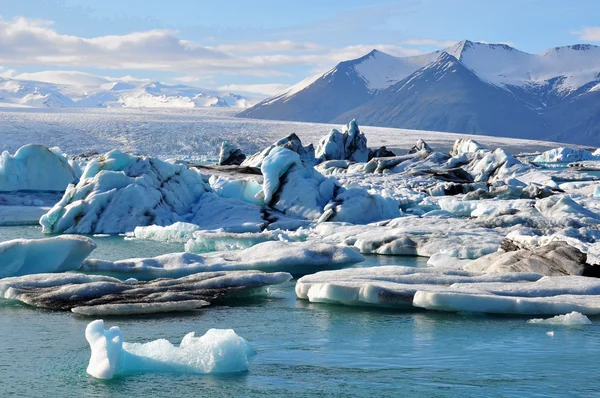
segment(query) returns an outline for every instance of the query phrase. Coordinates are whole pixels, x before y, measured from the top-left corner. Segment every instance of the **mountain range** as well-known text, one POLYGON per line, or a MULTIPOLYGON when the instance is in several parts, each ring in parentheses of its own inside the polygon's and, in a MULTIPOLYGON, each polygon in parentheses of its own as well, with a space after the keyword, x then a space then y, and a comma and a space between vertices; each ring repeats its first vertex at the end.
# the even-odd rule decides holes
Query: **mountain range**
POLYGON ((346 123, 353 118, 363 125, 442 131, 556 141, 594 146, 600 146, 600 47, 584 44, 552 48, 535 55, 523 52, 505 44, 488 44, 466 40, 445 49, 417 56, 397 57, 375 50, 360 58, 342 62, 323 74, 306 79, 280 94, 264 100, 240 113, 239 117, 331 123, 346 123))
POLYGON ((228 107, 245 108, 257 103, 260 99, 256 97, 250 97, 214 90, 209 90, 186 85, 172 85, 130 78, 116 79, 102 77, 80 72, 64 71, 50 71, 29 74, 19 78, 0 78, 0 107, 71 107, 86 108, 109 107, 189 108, 204 107, 228 107))

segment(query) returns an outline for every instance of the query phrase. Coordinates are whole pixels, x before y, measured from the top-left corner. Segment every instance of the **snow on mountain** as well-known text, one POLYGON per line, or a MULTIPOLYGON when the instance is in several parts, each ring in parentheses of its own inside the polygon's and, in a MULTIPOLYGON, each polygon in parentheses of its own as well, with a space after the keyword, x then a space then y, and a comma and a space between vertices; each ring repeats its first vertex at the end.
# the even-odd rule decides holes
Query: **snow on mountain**
POLYGON ((171 85, 127 78, 121 80, 102 77, 80 72, 66 71, 48 71, 35 73, 22 74, 12 79, 0 79, 0 106, 38 107, 109 107, 182 108, 211 107, 227 107, 246 108, 258 102, 256 98, 250 97, 214 90, 209 90, 183 85, 171 85))
POLYGON ((505 44, 488 44, 465 40, 443 50, 412 57, 395 57, 376 50, 360 58, 342 62, 324 74, 310 78, 284 92, 241 112, 238 116, 255 118, 315 122, 338 122, 345 117, 358 118, 364 123, 388 127, 427 129, 434 122, 431 115, 439 114, 435 124, 437 130, 479 134, 514 136, 518 133, 528 134, 522 138, 560 139, 567 142, 586 143, 589 137, 597 137, 597 121, 600 109, 597 97, 600 91, 600 47, 591 45, 577 45, 553 48, 538 54, 528 54, 505 44), (463 79, 444 79, 445 84, 432 85, 421 77, 426 66, 431 65, 439 75, 443 69, 438 60, 449 56, 474 75, 462 72, 463 79), (522 116, 506 123, 507 109, 514 115, 522 116), (476 108, 470 109, 457 103, 459 97, 476 108), (425 97, 417 90, 425 88, 429 90, 425 97), (494 93, 491 97, 482 96, 482 92, 494 93), (465 113, 451 115, 450 109, 465 113), (411 104, 402 110, 399 104, 411 104), (423 102, 414 102, 418 96, 423 102), (497 89, 492 91, 487 85, 497 89))

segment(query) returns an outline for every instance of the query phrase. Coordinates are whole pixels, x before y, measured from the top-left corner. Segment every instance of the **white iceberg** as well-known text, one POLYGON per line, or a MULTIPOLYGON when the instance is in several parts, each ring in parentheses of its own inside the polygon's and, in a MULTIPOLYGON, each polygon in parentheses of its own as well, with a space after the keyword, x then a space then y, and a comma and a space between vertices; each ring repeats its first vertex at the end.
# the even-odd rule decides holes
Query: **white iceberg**
POLYGON ((201 253, 230 250, 238 250, 245 249, 260 243, 268 241, 282 241, 287 242, 302 241, 306 240, 307 232, 302 229, 295 231, 267 230, 256 233, 251 232, 243 233, 234 233, 218 231, 197 231, 193 233, 193 238, 188 240, 185 245, 185 251, 193 253, 201 253))
POLYGON ((359 129, 354 119, 340 132, 336 129, 332 129, 330 133, 321 139, 315 153, 318 162, 322 162, 332 160, 347 160, 357 162, 367 162, 369 159, 369 150, 367 146, 367 141, 366 137, 359 129))
POLYGON ((116 275, 122 277, 133 277, 144 280, 168 277, 180 277, 196 273, 207 272, 245 270, 258 270, 272 272, 288 272, 295 275, 301 275, 324 269, 339 268, 346 267, 364 260, 363 256, 350 248, 315 242, 297 242, 267 241, 242 250, 208 253, 203 255, 190 253, 171 253, 152 258, 119 260, 114 262, 102 260, 90 259, 86 260, 81 268, 83 272, 116 275))
POLYGON ((5 151, 0 155, 0 191, 16 191, 20 190, 43 191, 65 191, 68 185, 77 181, 77 173, 57 148, 50 149, 42 145, 29 144, 22 147, 13 155, 5 151))
POLYGON ((588 325, 592 323, 588 317, 578 312, 573 312, 562 315, 558 315, 554 317, 545 319, 540 318, 536 318, 528 320, 528 323, 536 324, 549 325, 563 325, 567 326, 588 325))
POLYGON ((132 235, 137 239, 154 240, 164 242, 186 242, 192 238, 194 232, 200 229, 199 225, 183 222, 177 222, 168 226, 163 226, 153 225, 136 227, 134 230, 132 235))
POLYGON ((535 157, 533 161, 539 163, 552 163, 557 162, 561 163, 592 160, 599 160, 600 156, 596 156, 590 152, 584 149, 576 149, 564 147, 561 147, 546 151, 535 157))
POLYGON ((189 222, 206 229, 222 228, 241 232, 262 230, 266 225, 261 208, 233 199, 221 198, 215 194, 199 172, 184 165, 168 163, 158 159, 125 154, 118 151, 112 151, 88 163, 79 183, 75 186, 69 186, 62 199, 46 214, 39 220, 45 233, 106 233, 110 234, 132 232, 137 226, 160 225, 170 225, 176 222, 189 222))
POLYGON ((79 269, 85 258, 95 249, 96 245, 92 239, 83 236, 73 235, 64 235, 55 237, 42 239, 16 239, 0 243, 0 278, 52 272, 63 272, 79 269))
POLYGON ((157 372, 202 374, 232 373, 241 372, 248 370, 250 358, 255 355, 255 351, 247 341, 240 337, 232 330, 209 329, 202 337, 196 337, 194 332, 188 333, 182 340, 179 346, 175 346, 165 339, 161 339, 145 343, 126 343, 122 332, 116 325, 105 331, 103 320, 96 320, 89 323, 84 333, 91 349, 91 355, 87 369, 87 373, 93 377, 101 379, 110 379, 115 376, 134 373, 157 372))
POLYGON ((321 303, 331 303, 355 306, 373 306, 397 308, 405 310, 413 310, 413 297, 418 290, 425 289, 436 291, 448 290, 451 285, 457 283, 471 284, 475 286, 482 283, 496 282, 501 283, 535 281, 542 277, 537 274, 528 273, 486 274, 474 273, 453 269, 407 267, 399 266, 381 266, 366 268, 355 268, 333 271, 325 271, 302 277, 297 282, 295 291, 298 298, 321 303))

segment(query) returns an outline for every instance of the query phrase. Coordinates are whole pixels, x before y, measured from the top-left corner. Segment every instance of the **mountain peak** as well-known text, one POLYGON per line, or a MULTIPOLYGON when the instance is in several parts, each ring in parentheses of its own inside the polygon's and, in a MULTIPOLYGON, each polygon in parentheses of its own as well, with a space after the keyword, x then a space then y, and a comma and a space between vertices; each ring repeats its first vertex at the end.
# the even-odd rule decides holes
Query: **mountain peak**
POLYGON ((509 45, 504 43, 488 43, 468 40, 464 40, 459 42, 454 45, 441 51, 445 51, 452 55, 459 60, 462 60, 463 56, 468 51, 481 49, 490 50, 502 50, 512 52, 517 50, 509 45))

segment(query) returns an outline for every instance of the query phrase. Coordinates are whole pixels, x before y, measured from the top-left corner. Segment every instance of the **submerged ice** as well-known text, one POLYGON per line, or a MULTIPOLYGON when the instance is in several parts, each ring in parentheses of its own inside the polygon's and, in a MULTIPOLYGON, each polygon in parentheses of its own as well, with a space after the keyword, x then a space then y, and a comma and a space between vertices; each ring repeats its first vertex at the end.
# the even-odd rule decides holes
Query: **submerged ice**
POLYGON ((174 345, 164 338, 145 343, 129 343, 124 341, 124 333, 115 325, 106 331, 103 320, 96 320, 89 323, 85 331, 85 336, 90 346, 91 354, 87 370, 90 376, 101 379, 108 379, 125 374, 155 372, 205 374, 234 373, 248 370, 250 358, 255 355, 255 351, 250 344, 231 329, 210 329, 202 336, 196 337, 194 331, 185 335, 178 346, 174 345))

